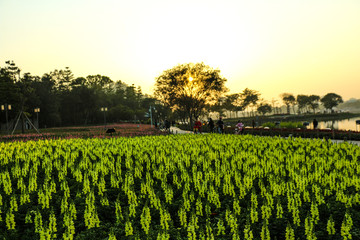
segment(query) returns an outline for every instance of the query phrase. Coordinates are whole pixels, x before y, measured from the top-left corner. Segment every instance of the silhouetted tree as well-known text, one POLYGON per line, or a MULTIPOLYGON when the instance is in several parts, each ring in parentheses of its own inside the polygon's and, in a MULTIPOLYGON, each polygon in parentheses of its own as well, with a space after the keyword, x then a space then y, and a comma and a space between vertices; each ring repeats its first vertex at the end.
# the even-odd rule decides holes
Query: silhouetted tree
POLYGON ((323 103, 323 104, 325 108, 331 110, 339 104, 343 102, 342 97, 340 95, 333 93, 328 93, 319 100, 323 103))
MULTIPOLYGON (((12 110, 7 112, 8 116, 8 120, 14 118, 17 113, 15 109, 19 108, 20 104, 20 94, 21 94, 19 86, 16 82, 19 75, 20 71, 16 66, 13 61, 7 61, 5 66, 0 68, 0 105, 11 104, 12 110)), ((6 116, 0 111, 0 131, 1 129, 1 123, 6 123, 6 116)))
POLYGON ((298 95, 297 95, 296 99, 298 106, 298 112, 301 113, 301 110, 305 108, 306 108, 307 105, 309 101, 309 96, 305 95, 300 95, 302 94, 298 95))
POLYGON ((256 107, 257 103, 258 102, 260 97, 260 93, 258 91, 245 88, 241 94, 240 92, 240 106, 244 109, 249 108, 247 107, 252 107, 252 108, 256 107))
POLYGON ((178 65, 170 69, 164 71, 160 76, 156 78, 155 91, 155 95, 164 103, 172 108, 172 110, 178 110, 185 112, 190 121, 202 114, 206 105, 209 104, 215 103, 220 96, 227 90, 224 85, 227 80, 220 75, 220 70, 215 70, 209 66, 208 66, 203 63, 190 63, 188 64, 184 64, 178 65))
POLYGON ((272 110, 272 108, 270 104, 266 103, 262 103, 258 106, 257 110, 260 114, 265 115, 266 113, 270 113, 272 110))
POLYGON ((55 82, 57 88, 60 92, 68 90, 70 90, 70 86, 72 81, 74 78, 74 76, 72 72, 69 68, 70 67, 66 67, 65 70, 57 70, 57 69, 50 73, 51 76, 55 82))
POLYGON ((39 99, 38 105, 33 107, 38 107, 40 108, 39 127, 52 127, 57 126, 61 123, 61 118, 59 112, 60 104, 59 97, 57 94, 55 86, 55 82, 49 74, 44 74, 41 78, 34 81, 32 85, 35 90, 36 95, 39 99))
POLYGON ((316 109, 320 107, 319 106, 320 96, 316 95, 312 95, 308 96, 308 104, 311 109, 312 109, 314 114, 315 114, 316 109))
MULTIPOLYGON (((288 93, 284 93, 280 95, 283 101, 287 108, 287 113, 290 114, 290 106, 295 104, 296 103, 295 96, 294 98, 293 94, 288 93)), ((295 115, 295 110, 294 113, 295 115)))
POLYGON ((239 111, 240 108, 239 107, 235 105, 237 103, 238 99, 241 96, 238 94, 230 94, 225 97, 225 102, 224 100, 223 106, 226 110, 230 112, 230 118, 232 117, 231 114, 231 113, 235 111, 239 111))

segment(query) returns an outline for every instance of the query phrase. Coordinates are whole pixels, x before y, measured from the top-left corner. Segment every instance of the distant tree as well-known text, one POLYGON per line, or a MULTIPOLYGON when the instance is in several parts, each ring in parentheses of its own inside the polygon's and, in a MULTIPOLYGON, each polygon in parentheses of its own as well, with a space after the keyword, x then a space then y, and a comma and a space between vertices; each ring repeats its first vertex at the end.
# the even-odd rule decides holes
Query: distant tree
POLYGON ((234 111, 238 111, 238 106, 236 106, 237 99, 239 98, 239 94, 230 94, 225 97, 225 100, 223 105, 226 110, 230 111, 230 116, 231 118, 231 113, 234 111))
POLYGON ((19 98, 20 90, 16 84, 18 74, 20 70, 18 69, 14 63, 15 62, 6 61, 6 65, 5 66, 0 68, 0 104, 4 104, 5 103, 10 104, 14 104, 13 105, 19 102, 19 98))
POLYGON ((86 84, 90 86, 90 87, 103 89, 104 87, 108 86, 113 82, 109 77, 100 75, 99 74, 97 75, 90 75, 86 77, 86 84))
POLYGON ((211 105, 210 106, 210 111, 213 112, 217 112, 219 115, 219 117, 225 117, 225 113, 224 113, 226 108, 224 102, 225 104, 226 98, 227 97, 219 97, 215 103, 211 105))
MULTIPOLYGON (((284 93, 280 95, 283 101, 287 108, 287 113, 290 114, 290 107, 291 105, 295 105, 296 101, 294 95, 289 93, 284 93)), ((294 113, 295 115, 295 112, 294 113)))
POLYGON ((298 106, 298 110, 300 114, 301 112, 301 110, 305 108, 306 108, 306 107, 308 104, 309 100, 309 96, 305 95, 300 95, 302 94, 298 95, 297 95, 296 99, 298 106))
POLYGON ((339 108, 346 111, 355 112, 360 112, 360 99, 358 99, 352 98, 345 102, 338 105, 337 108, 339 108))
POLYGON ((242 108, 245 109, 249 107, 255 108, 260 98, 260 94, 258 91, 254 90, 252 90, 247 88, 243 90, 244 91, 240 94, 241 104, 242 108))
POLYGON ((220 75, 220 70, 216 70, 202 63, 191 63, 185 64, 178 65, 170 69, 164 71, 160 76, 156 78, 155 91, 155 95, 164 103, 174 110, 183 111, 191 121, 202 114, 207 104, 213 104, 218 100, 221 95, 227 91, 225 85, 226 79, 220 75))
POLYGON ((44 74, 41 78, 34 81, 32 85, 35 90, 36 95, 39 99, 38 105, 34 107, 38 107, 40 108, 39 127, 52 127, 60 125, 61 120, 59 112, 60 104, 59 98, 56 92, 55 82, 49 74, 44 74))
POLYGON ((341 96, 337 94, 333 93, 328 93, 319 100, 323 103, 323 104, 325 108, 331 110, 339 104, 343 102, 343 100, 341 96))
MULTIPOLYGON (((12 111, 7 111, 8 119, 13 119, 18 112, 14 109, 18 109, 21 104, 21 90, 17 82, 18 77, 20 73, 20 69, 17 68, 13 61, 6 61, 6 65, 4 67, 0 67, 0 105, 7 104, 11 106, 12 111)), ((0 109, 0 131, 1 129, 1 122, 6 122, 5 114, 2 113, 0 109)))
POLYGON ((83 86, 87 85, 87 81, 86 78, 82 77, 79 77, 75 79, 70 83, 70 85, 72 88, 75 87, 83 86))
POLYGON ((278 100, 277 100, 273 98, 272 99, 271 101, 273 114, 277 114, 278 112, 278 105, 277 107, 278 100))
POLYGON ((70 67, 66 67, 65 70, 57 70, 57 69, 50 73, 51 76, 54 80, 56 84, 57 89, 61 92, 64 91, 69 90, 70 88, 71 83, 74 78, 74 76, 72 72, 69 68, 70 67))
POLYGON ((312 95, 308 96, 308 104, 311 109, 312 109, 314 114, 315 114, 316 109, 320 108, 319 107, 320 96, 316 95, 312 95))
POLYGON ((266 113, 270 113, 272 110, 272 108, 270 104, 266 103, 262 103, 258 106, 257 110, 260 114, 265 115, 266 113))

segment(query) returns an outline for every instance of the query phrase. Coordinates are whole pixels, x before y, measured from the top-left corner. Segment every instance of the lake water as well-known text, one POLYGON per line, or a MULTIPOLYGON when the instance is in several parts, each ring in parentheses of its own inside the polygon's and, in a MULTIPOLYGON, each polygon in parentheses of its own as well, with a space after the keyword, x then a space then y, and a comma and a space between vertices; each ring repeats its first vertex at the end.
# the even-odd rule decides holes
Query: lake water
MULTIPOLYGON (((333 128, 339 130, 347 130, 360 131, 360 125, 356 125, 356 120, 360 120, 360 117, 355 117, 357 118, 352 118, 348 119, 333 121, 319 122, 318 126, 320 129, 329 128, 333 128)), ((313 127, 311 122, 310 126, 311 128, 313 127)))

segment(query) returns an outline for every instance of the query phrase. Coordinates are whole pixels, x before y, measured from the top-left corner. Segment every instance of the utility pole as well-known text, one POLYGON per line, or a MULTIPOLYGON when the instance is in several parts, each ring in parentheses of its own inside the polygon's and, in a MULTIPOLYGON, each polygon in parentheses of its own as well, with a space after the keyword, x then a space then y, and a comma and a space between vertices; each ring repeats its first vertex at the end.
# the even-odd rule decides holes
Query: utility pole
POLYGON ((8 118, 8 110, 11 110, 11 105, 6 103, 3 105, 1 105, 1 110, 4 111, 5 111, 6 119, 6 128, 8 135, 9 133, 8 118))

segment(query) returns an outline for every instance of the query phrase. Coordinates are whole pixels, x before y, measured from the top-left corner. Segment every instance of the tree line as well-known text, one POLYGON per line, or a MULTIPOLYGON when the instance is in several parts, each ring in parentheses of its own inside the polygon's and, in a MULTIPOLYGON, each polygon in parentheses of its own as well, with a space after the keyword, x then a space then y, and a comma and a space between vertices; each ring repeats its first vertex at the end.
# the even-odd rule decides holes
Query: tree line
MULTIPOLYGON (((159 99, 184 119, 189 119, 190 121, 203 115, 207 115, 211 112, 218 112, 220 116, 224 116, 224 111, 230 112, 230 117, 238 117, 236 113, 243 112, 247 112, 249 116, 257 114, 264 115, 268 113, 281 114, 281 109, 278 105, 276 100, 273 100, 271 104, 262 99, 261 95, 258 91, 246 88, 241 92, 237 93, 227 94, 229 90, 225 87, 226 79, 220 75, 220 70, 211 68, 203 63, 188 63, 186 64, 180 64, 163 72, 160 76, 156 78, 155 92, 159 99)), ((280 95, 282 102, 287 106, 287 113, 290 114, 290 107, 292 107, 294 114, 299 113, 307 113, 311 109, 314 113, 319 108, 321 103, 327 109, 331 111, 334 107, 343 102, 342 97, 334 93, 329 93, 322 97, 315 95, 299 95, 295 96, 289 93, 284 93, 280 95)))
POLYGON ((67 67, 61 70, 55 70, 40 77, 29 74, 31 73, 20 74, 20 69, 16 66, 14 62, 7 61, 4 67, 0 67, 0 103, 3 107, 0 118, 3 126, 6 121, 5 116, 5 110, 7 110, 8 118, 13 124, 20 111, 31 119, 36 120, 35 109, 39 108, 39 126, 42 128, 46 127, 69 126, 92 124, 101 124, 104 120, 104 114, 101 109, 105 110, 107 122, 131 121, 146 120, 144 113, 148 111, 150 106, 156 107, 156 113, 166 115, 168 110, 154 98, 142 93, 141 88, 133 85, 128 85, 121 81, 113 81, 109 77, 100 75, 91 75, 84 77, 79 77, 75 78, 71 70, 67 67), (4 109, 10 104, 11 109, 4 109))
MULTIPOLYGON (((225 111, 231 112, 228 117, 238 117, 236 113, 243 112, 249 115, 273 113, 280 113, 278 104, 275 99, 270 103, 264 101, 258 91, 246 88, 242 92, 229 94, 225 84, 227 79, 221 76, 220 71, 202 63, 194 63, 180 64, 170 69, 166 70, 156 78, 154 97, 142 93, 141 88, 129 85, 121 81, 114 81, 107 76, 99 75, 89 75, 85 77, 76 77, 68 67, 60 70, 55 70, 40 77, 26 73, 21 76, 19 67, 12 61, 7 61, 4 66, 0 68, 0 106, 11 105, 11 110, 7 111, 8 117, 13 124, 20 111, 31 119, 36 120, 35 108, 40 110, 39 125, 42 128, 46 127, 71 126, 103 123, 105 114, 108 122, 131 121, 149 121, 148 111, 152 108, 153 121, 168 118, 193 122, 195 118, 206 115, 212 112, 216 112, 223 117, 225 111)), ((287 109, 288 114, 292 108, 293 113, 315 112, 321 104, 327 109, 331 109, 342 102, 342 97, 334 93, 329 93, 322 97, 315 95, 294 95, 289 93, 285 93, 280 96, 287 109)), ((0 123, 6 123, 5 109, 1 110, 0 123)))

